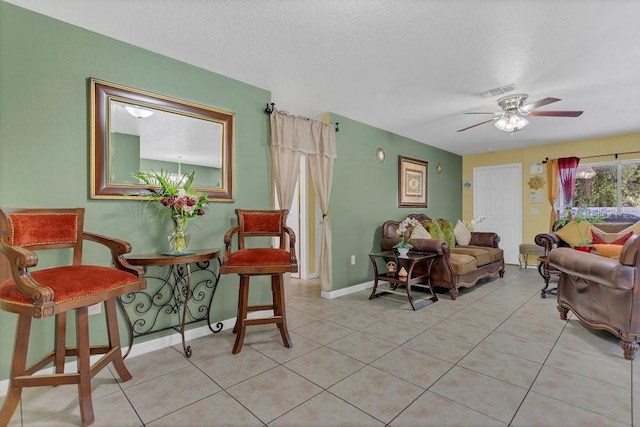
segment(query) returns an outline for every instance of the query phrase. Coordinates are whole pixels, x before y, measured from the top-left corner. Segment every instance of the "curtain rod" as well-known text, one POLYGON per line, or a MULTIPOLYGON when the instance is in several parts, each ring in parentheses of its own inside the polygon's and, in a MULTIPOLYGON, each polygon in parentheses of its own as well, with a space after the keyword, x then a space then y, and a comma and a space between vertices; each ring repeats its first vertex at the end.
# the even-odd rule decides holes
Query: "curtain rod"
MULTIPOLYGON (((271 115, 275 109, 275 103, 271 102, 273 103, 267 103, 267 106, 264 111, 266 114, 271 115)), ((339 122, 336 122, 335 125, 335 132, 339 132, 339 122)))
MULTIPOLYGON (((628 151, 630 152, 612 153, 604 154, 588 156, 580 157, 580 159, 597 158, 597 157, 614 156, 617 160, 619 155, 634 154, 640 153, 640 151, 628 151)), ((549 158, 547 156, 541 163, 545 164, 548 162, 549 158)))

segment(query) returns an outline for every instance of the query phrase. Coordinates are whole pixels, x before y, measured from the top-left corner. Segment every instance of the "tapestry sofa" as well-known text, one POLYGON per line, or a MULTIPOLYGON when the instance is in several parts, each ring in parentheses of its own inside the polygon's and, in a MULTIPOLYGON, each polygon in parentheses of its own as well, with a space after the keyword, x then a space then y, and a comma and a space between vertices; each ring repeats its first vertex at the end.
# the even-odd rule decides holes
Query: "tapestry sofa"
MULTIPOLYGON (((413 247, 410 251, 415 251, 436 253, 438 257, 433 261, 430 278, 431 285, 448 289, 451 299, 455 300, 459 292, 459 287, 470 287, 476 284, 482 278, 494 276, 504 277, 504 264, 503 251, 498 246, 500 239, 496 233, 488 232, 471 232, 471 239, 468 245, 456 245, 452 248, 444 240, 438 239, 413 238, 408 241, 413 247)), ((401 241, 397 231, 401 221, 389 220, 382 225, 382 237, 380 245, 382 250, 393 250, 394 245, 401 241)), ((409 216, 418 220, 428 231, 432 219, 422 214, 410 214, 409 216)), ((438 224, 443 229, 447 221, 443 219, 437 219, 438 224)), ((420 272, 424 266, 416 266, 415 271, 420 272)))
POLYGON ((561 272, 557 290, 558 309, 562 320, 566 320, 568 311, 572 311, 580 320, 590 327, 609 331, 619 338, 626 359, 633 360, 639 346, 640 328, 640 235, 634 234, 623 244, 618 258, 609 258, 590 253, 586 253, 567 248, 558 248, 551 251, 549 255, 550 266, 561 272))

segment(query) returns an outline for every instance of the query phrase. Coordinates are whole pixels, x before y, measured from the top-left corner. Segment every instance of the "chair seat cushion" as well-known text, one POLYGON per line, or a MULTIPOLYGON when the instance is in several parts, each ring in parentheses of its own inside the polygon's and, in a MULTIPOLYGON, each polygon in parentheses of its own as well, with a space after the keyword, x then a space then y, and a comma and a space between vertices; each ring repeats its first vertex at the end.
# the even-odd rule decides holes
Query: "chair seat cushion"
POLYGON ((227 263, 228 267, 257 266, 289 266, 292 264, 289 252, 283 249, 265 248, 253 248, 249 249, 244 249, 236 251, 231 254, 227 263))
MULTIPOLYGON (((135 275, 115 268, 99 266, 83 265, 79 266, 66 266, 40 270, 31 272, 33 280, 52 289, 54 293, 54 305, 82 298, 88 296, 96 296, 103 293, 113 295, 113 291, 139 283, 139 278, 135 275)), ((15 304, 26 305, 32 305, 34 301, 20 291, 12 278, 0 283, 0 300, 15 304)))
POLYGON ((476 258, 470 255, 461 254, 457 254, 451 253, 450 258, 451 264, 457 275, 463 275, 472 271, 477 270, 478 264, 476 258))

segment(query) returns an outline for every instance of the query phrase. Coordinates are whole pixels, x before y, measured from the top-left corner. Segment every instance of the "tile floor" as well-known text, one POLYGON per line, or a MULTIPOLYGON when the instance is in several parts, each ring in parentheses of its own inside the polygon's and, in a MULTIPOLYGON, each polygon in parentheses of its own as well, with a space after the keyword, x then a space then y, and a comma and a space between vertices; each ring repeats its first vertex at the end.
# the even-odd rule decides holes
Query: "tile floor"
MULTIPOLYGON (((504 279, 495 279, 463 291, 455 302, 442 293, 439 301, 414 313, 404 298, 395 295, 368 301, 369 290, 330 300, 320 299, 317 284, 293 283, 287 290, 288 321, 294 348, 284 348, 274 325, 251 327, 240 355, 230 354, 234 339, 230 330, 191 341, 194 356, 186 360, 179 346, 167 348, 126 360, 134 379, 119 384, 107 369, 93 379, 96 426, 360 426, 633 426, 633 413, 640 414, 639 380, 633 376, 633 364, 625 360, 615 338, 607 333, 585 329, 575 317, 561 322, 555 307, 555 297, 539 298, 541 279, 535 270, 508 266, 504 279)), ((75 386, 61 386, 54 389, 28 389, 23 394, 23 406, 18 408, 10 426, 55 426, 80 425, 75 386)))

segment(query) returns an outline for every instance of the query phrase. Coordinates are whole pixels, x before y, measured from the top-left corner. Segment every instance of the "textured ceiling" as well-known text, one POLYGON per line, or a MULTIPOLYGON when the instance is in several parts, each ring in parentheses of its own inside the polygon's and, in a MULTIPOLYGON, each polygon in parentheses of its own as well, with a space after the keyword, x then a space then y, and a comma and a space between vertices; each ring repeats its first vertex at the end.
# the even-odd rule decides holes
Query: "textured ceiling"
POLYGON ((164 55, 169 56, 270 91, 277 107, 293 114, 314 117, 328 111, 462 155, 640 131, 640 1, 634 0, 403 0, 7 0, 12 3, 164 55), (552 96, 563 100, 539 110, 585 110, 580 118, 531 117, 528 127, 514 134, 500 132, 490 123, 459 133, 455 131, 491 117, 462 114, 471 111, 498 111, 497 96, 482 98, 475 93, 513 83, 516 91, 529 94, 529 102, 552 96))

